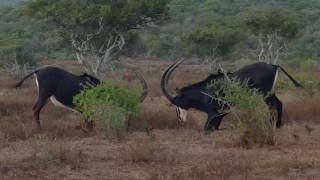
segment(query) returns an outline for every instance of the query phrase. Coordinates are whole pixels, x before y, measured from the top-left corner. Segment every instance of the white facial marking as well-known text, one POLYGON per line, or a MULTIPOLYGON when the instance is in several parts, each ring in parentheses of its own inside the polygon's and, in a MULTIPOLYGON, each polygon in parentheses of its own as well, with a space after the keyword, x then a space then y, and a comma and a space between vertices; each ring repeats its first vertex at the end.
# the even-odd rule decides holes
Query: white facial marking
POLYGON ((277 70, 275 75, 272 87, 271 92, 274 92, 275 90, 276 83, 278 78, 278 70, 277 70))
POLYGON ((176 107, 176 109, 179 123, 180 122, 186 122, 187 120, 188 111, 179 107, 176 107))
POLYGON ((36 75, 34 75, 35 77, 36 84, 39 90, 39 85, 38 80, 36 75))
POLYGON ((70 110, 74 112, 79 112, 77 111, 76 110, 65 105, 59 101, 53 96, 51 96, 50 99, 54 105, 62 107, 70 110))

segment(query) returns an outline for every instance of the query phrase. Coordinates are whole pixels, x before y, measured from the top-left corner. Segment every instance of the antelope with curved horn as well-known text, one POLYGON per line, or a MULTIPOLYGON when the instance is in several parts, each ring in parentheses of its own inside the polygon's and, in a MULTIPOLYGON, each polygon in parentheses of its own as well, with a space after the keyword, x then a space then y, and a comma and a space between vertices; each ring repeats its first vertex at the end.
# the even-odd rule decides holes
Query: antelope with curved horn
MULTIPOLYGON (((38 128, 42 127, 41 126, 40 119, 39 115, 41 110, 46 104, 49 98, 56 105, 73 110, 74 110, 75 105, 73 102, 73 97, 80 93, 84 89, 86 85, 95 86, 101 83, 99 79, 85 73, 82 75, 75 75, 71 73, 60 68, 51 66, 47 66, 36 70, 25 76, 20 82, 15 85, 15 89, 16 88, 20 87, 24 81, 33 75, 35 75, 36 84, 38 88, 38 97, 36 102, 32 109, 38 128)), ((146 97, 148 92, 148 88, 147 84, 145 80, 139 72, 135 72, 139 79, 142 84, 143 92, 140 99, 141 103, 146 97)))
MULTIPOLYGON (((211 97, 207 91, 207 86, 213 81, 225 78, 224 74, 220 72, 216 74, 210 74, 206 79, 188 86, 181 88, 177 96, 172 95, 169 90, 168 83, 171 73, 184 61, 181 60, 174 63, 166 69, 161 78, 161 88, 164 94, 170 102, 176 106, 176 110, 179 122, 183 122, 186 121, 187 113, 190 108, 192 108, 206 113, 208 117, 204 129, 207 130, 218 130, 222 119, 227 114, 219 112, 222 108, 216 99, 211 97)), ((270 109, 277 109, 277 118, 276 127, 280 128, 282 124, 282 102, 278 99, 273 91, 276 82, 279 68, 293 83, 297 87, 303 87, 298 82, 291 77, 281 66, 277 65, 267 64, 262 62, 258 62, 244 67, 232 73, 228 74, 228 77, 237 79, 241 82, 245 82, 249 81, 249 88, 255 88, 264 95, 271 94, 265 100, 270 109)))

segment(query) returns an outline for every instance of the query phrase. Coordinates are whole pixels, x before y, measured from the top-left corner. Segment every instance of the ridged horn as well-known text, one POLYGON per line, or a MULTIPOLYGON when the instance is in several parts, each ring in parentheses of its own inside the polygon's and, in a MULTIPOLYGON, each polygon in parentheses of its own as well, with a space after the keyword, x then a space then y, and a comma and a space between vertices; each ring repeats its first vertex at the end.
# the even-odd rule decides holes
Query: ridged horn
POLYGON ((161 80, 161 88, 163 93, 167 98, 169 101, 173 103, 174 95, 171 94, 169 90, 168 83, 170 76, 172 73, 184 60, 179 60, 168 67, 163 74, 161 80))
POLYGON ((141 85, 142 83, 142 87, 143 91, 142 94, 140 98, 140 102, 143 102, 147 96, 148 94, 148 86, 146 81, 142 75, 138 71, 134 70, 135 73, 140 81, 141 85))
POLYGON ((142 75, 133 67, 130 65, 125 65, 125 67, 131 70, 135 73, 139 80, 142 85, 142 87, 143 91, 141 96, 140 98, 140 102, 143 102, 147 96, 148 94, 148 86, 146 81, 142 75))

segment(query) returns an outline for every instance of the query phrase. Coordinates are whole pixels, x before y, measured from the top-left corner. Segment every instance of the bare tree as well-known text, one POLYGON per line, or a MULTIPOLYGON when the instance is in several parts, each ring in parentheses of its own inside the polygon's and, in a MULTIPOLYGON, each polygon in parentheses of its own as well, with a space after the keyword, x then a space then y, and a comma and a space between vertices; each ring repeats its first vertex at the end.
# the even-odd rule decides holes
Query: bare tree
POLYGON ((287 52, 287 49, 286 42, 283 37, 279 36, 277 32, 272 33, 274 34, 261 35, 263 34, 259 33, 258 38, 259 45, 258 54, 258 59, 260 62, 264 62, 268 63, 277 64, 281 56, 286 56, 287 52))
POLYGON ((211 50, 211 55, 204 58, 204 60, 206 64, 209 64, 209 69, 210 73, 214 73, 218 68, 218 64, 219 56, 217 52, 217 48, 219 44, 217 42, 215 46, 215 48, 214 46, 211 50))
POLYGON ((117 54, 121 51, 125 44, 125 39, 123 34, 115 30, 111 30, 106 36, 100 36, 104 29, 104 25, 102 23, 102 17, 99 23, 99 29, 94 33, 82 35, 75 33, 71 33, 71 39, 72 45, 76 50, 76 54, 77 60, 79 64, 83 65, 83 66, 87 72, 92 73, 97 76, 102 78, 105 74, 106 70, 112 69, 112 61, 117 54), (100 40, 103 43, 96 44, 96 37, 104 37, 104 39, 100 40))

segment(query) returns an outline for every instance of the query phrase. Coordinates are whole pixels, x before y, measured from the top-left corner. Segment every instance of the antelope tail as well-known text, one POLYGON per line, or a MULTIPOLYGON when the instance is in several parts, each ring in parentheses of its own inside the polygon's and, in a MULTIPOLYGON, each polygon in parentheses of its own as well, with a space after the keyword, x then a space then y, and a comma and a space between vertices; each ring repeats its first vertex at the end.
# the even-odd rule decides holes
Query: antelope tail
POLYGON ((14 86, 14 88, 17 88, 21 86, 26 79, 27 79, 34 74, 38 72, 38 70, 36 70, 32 72, 27 75, 14 86))
POLYGON ((303 88, 303 86, 292 77, 284 68, 279 65, 276 66, 281 69, 281 71, 285 73, 287 77, 291 80, 296 87, 297 87, 303 88))

